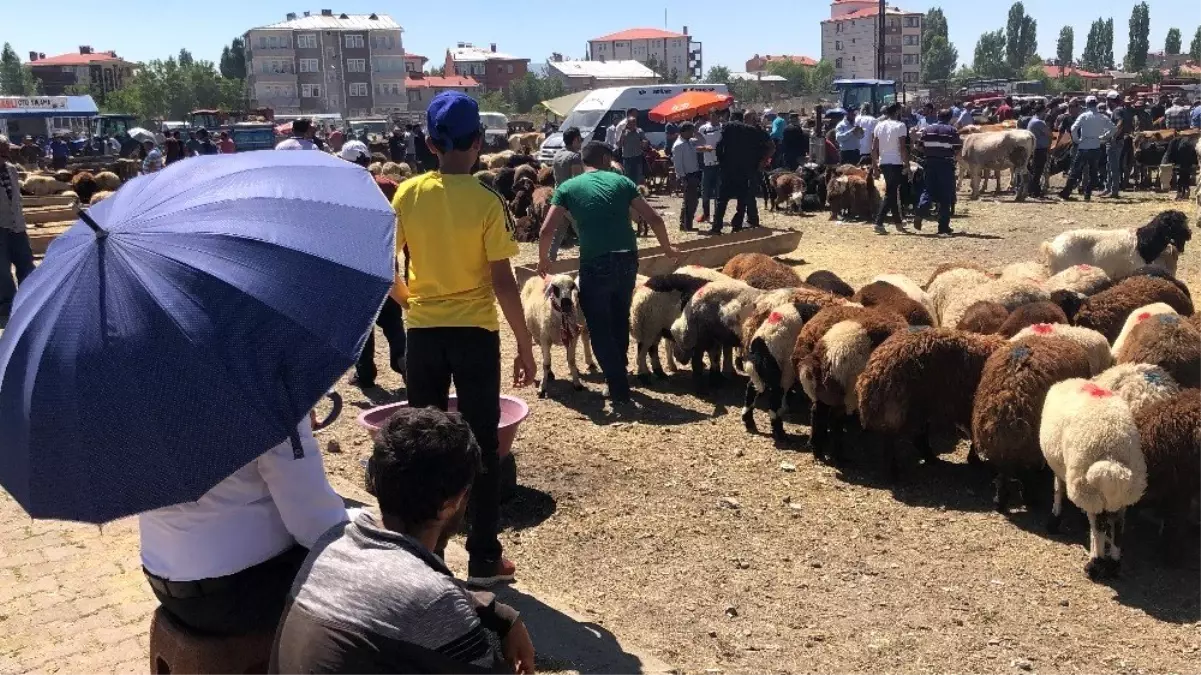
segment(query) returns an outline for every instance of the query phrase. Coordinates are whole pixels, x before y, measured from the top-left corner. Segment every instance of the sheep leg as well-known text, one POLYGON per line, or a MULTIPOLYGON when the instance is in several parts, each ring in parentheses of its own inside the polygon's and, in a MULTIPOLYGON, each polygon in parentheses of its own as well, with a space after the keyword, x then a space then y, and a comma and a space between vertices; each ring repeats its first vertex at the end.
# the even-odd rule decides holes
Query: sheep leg
POLYGON ((940 461, 930 442, 929 430, 925 428, 914 440, 914 448, 918 451, 920 459, 927 465, 933 465, 940 461))
POLYGON ((699 348, 693 348, 691 356, 691 365, 693 382, 696 393, 702 395, 708 393, 708 384, 705 378, 705 370, 704 361, 705 351, 699 348))
POLYGON ((779 384, 773 383, 769 387, 768 393, 769 399, 769 419, 771 423, 771 431, 773 440, 777 443, 785 443, 788 439, 788 435, 784 427, 783 416, 786 411, 787 406, 783 388, 779 384))
POLYGON ((647 366, 648 355, 653 351, 654 355, 650 357, 651 362, 657 366, 658 357, 657 350, 657 342, 650 345, 638 340, 636 347, 637 377, 644 383, 649 383, 650 377, 650 372, 647 366))
POLYGON ((674 342, 669 338, 663 338, 668 342, 664 346, 664 350, 666 358, 666 363, 665 365, 667 374, 674 374, 679 371, 676 363, 674 351, 674 342))
POLYGON ((1062 478, 1057 475, 1054 477, 1053 498, 1051 512, 1046 522, 1046 529, 1049 534, 1055 534, 1059 532, 1062 519, 1063 503, 1066 490, 1066 483, 1062 478))
POLYGON ((598 372, 598 367, 595 361, 590 342, 590 333, 585 327, 581 332, 579 338, 583 345, 583 353, 586 367, 589 373, 594 373, 598 372))
POLYGON ((724 381, 724 378, 721 369, 721 357, 724 351, 723 347, 719 345, 714 345, 708 352, 710 366, 708 378, 711 385, 715 387, 721 387, 724 381))
POLYGON ((1011 478, 1006 471, 998 471, 994 478, 994 486, 995 490, 994 499, 994 506, 996 511, 1001 514, 1007 514, 1010 494, 1010 484, 1011 478))
POLYGON ((732 378, 737 374, 735 367, 741 363, 735 364, 734 349, 732 346, 727 345, 722 347, 722 373, 727 376, 732 378))
POLYGON ((1118 542, 1123 528, 1124 509, 1116 512, 1089 513, 1090 529, 1090 559, 1085 569, 1090 579, 1109 578, 1118 576, 1120 564, 1120 547, 1118 542))
POLYGON ((577 391, 582 391, 584 387, 580 379, 580 375, 576 358, 576 349, 581 337, 579 336, 567 339, 566 344, 567 360, 573 388, 577 391))
MULTIPOLYGON (((663 338, 659 337, 653 342, 649 351, 653 375, 660 379, 665 379, 667 376, 663 369, 660 359, 659 346, 663 338)), ((671 361, 671 347, 666 348, 668 360, 671 361)))
POLYGON ((815 458, 824 461, 830 456, 829 449, 830 444, 829 435, 828 418, 830 414, 830 407, 826 404, 819 401, 814 401, 811 408, 811 417, 810 424, 811 428, 810 443, 815 458))
POLYGON ((754 434, 758 433, 757 426, 754 417, 754 409, 757 403, 760 393, 753 383, 748 380, 746 387, 742 417, 747 432, 754 434))
POLYGON ((1028 511, 1031 511, 1045 507, 1045 499, 1046 467, 1025 469, 1020 476, 1022 488, 1023 501, 1028 511))
POLYGON ((980 186, 981 175, 980 177, 981 170, 974 166, 969 169, 970 187, 970 200, 976 200, 979 198, 981 185, 980 186))
POLYGON ((846 460, 843 450, 843 445, 846 429, 851 417, 844 408, 829 407, 827 417, 829 428, 829 449, 828 454, 833 464, 843 464, 846 460))
POLYGON ((542 358, 542 377, 538 392, 538 398, 547 398, 549 384, 554 378, 551 365, 551 347, 549 335, 544 335, 540 341, 540 346, 542 358))

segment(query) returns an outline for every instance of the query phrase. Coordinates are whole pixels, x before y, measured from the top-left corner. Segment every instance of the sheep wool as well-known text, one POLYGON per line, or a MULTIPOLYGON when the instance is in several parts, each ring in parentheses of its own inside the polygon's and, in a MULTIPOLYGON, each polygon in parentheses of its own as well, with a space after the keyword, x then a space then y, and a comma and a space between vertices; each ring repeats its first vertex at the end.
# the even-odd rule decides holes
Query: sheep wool
POLYGON ((1149 318, 1135 325, 1121 347, 1114 350, 1115 361, 1120 364, 1153 364, 1161 368, 1182 386, 1192 388, 1201 387, 1201 333, 1181 317, 1173 313, 1164 313, 1149 318))
POLYGON ((1054 337, 1066 339, 1076 343, 1084 349, 1088 357, 1090 365, 1090 373, 1094 375, 1099 374, 1111 365, 1113 361, 1108 342, 1103 335, 1094 330, 1062 324, 1036 324, 1018 331, 1009 341, 1017 341, 1023 338, 1031 336, 1054 337))
POLYGON ((941 318, 943 327, 957 326, 969 306, 980 300, 989 300, 1000 304, 1010 311, 1024 304, 1049 299, 1049 294, 1039 283, 1026 279, 1010 279, 1000 278, 965 290, 951 297, 942 311, 941 318))
POLYGON ((899 314, 911 325, 933 326, 932 314, 924 304, 907 294, 904 290, 892 283, 883 279, 879 279, 860 288, 850 300, 861 304, 866 307, 873 307, 899 314))
POLYGON ((1147 488, 1143 500, 1156 508, 1164 523, 1161 539, 1161 551, 1170 561, 1179 558, 1180 541, 1185 540, 1186 524, 1191 508, 1201 492, 1201 390, 1195 389, 1181 390, 1159 405, 1145 407, 1134 415, 1147 467, 1147 488))
POLYGON ((750 253, 741 253, 734 256, 723 265, 721 272, 730 277, 736 279, 741 279, 748 271, 757 266, 775 263, 775 260, 766 254, 752 252, 750 253))
POLYGON ((988 300, 982 300, 974 303, 966 309, 962 317, 954 328, 958 330, 982 334, 993 334, 998 332, 1008 318, 1010 313, 1004 306, 999 303, 988 300))
POLYGON ((684 274, 709 281, 733 281, 733 278, 719 271, 697 265, 686 265, 675 270, 675 274, 684 274))
POLYGON ((844 298, 849 298, 854 295, 855 291, 852 287, 834 273, 826 270, 819 270, 809 274, 805 279, 803 283, 844 298))
POLYGON ((932 318, 935 313, 935 308, 929 294, 914 281, 905 275, 889 273, 877 276, 870 281, 875 282, 882 282, 890 284, 901 290, 909 298, 925 307, 932 318))
POLYGON ((1136 414, 1148 406, 1153 406, 1162 403, 1181 390, 1180 386, 1165 370, 1155 365, 1144 363, 1126 363, 1113 366, 1092 379, 1098 386, 1111 391, 1124 400, 1130 408, 1132 414, 1136 414))
POLYGON ((1165 303, 1160 302, 1150 304, 1136 309, 1127 317, 1120 332, 1113 343, 1112 352, 1116 356, 1128 338, 1130 332, 1135 326, 1148 320, 1155 316, 1163 314, 1177 314, 1176 310, 1165 303))
POLYGON ((994 278, 985 271, 972 267, 959 267, 942 272, 932 278, 927 288, 927 292, 935 309, 933 316, 939 326, 947 326, 942 317, 942 313, 952 297, 964 294, 974 287, 991 282, 994 278))
POLYGON ((1011 337, 1023 329, 1029 326, 1042 323, 1055 324, 1069 324, 1068 317, 1060 306, 1049 300, 1044 300, 1022 305, 1013 310, 998 329, 997 333, 1005 337, 1011 337))
POLYGON ((1133 229, 1115 230, 1076 229, 1067 231, 1040 245, 1040 254, 1043 261, 1055 274, 1076 264, 1088 264, 1099 267, 1112 277, 1122 276, 1144 263, 1137 253, 1137 235, 1133 229))
MULTIPOLYGON (((773 438, 779 441, 786 439, 782 416, 785 411, 785 394, 794 386, 796 373, 791 366, 791 357, 796 338, 806 320, 811 318, 821 309, 815 305, 802 305, 790 303, 773 308, 754 330, 745 344, 748 381, 742 417, 748 431, 756 432, 753 411, 760 394, 766 393, 769 398, 769 415, 773 438)), ((752 315, 748 325, 759 317, 752 315)))
POLYGON ((1144 306, 1158 302, 1166 303, 1182 315, 1191 315, 1194 310, 1191 300, 1175 284, 1165 279, 1145 276, 1129 278, 1086 299, 1074 318, 1076 325, 1096 330, 1112 341, 1117 338, 1129 314, 1144 306))
POLYGON ((1002 269, 999 275, 1000 279, 1011 281, 1029 281, 1037 283, 1041 283, 1047 281, 1051 274, 1046 265, 1040 262, 1032 261, 1023 261, 1008 265, 1002 269))
POLYGON ((943 274, 947 272, 959 269, 966 269, 978 271, 990 278, 994 278, 991 272, 987 269, 974 263, 968 262, 953 262, 951 263, 940 263, 934 270, 923 288, 929 292, 935 281, 943 274))
POLYGON ((567 353, 567 360, 573 386, 577 391, 583 389, 576 360, 576 347, 582 336, 585 362, 591 372, 596 370, 587 336, 583 331, 583 319, 578 300, 578 288, 574 279, 568 274, 557 274, 544 279, 538 276, 530 277, 522 287, 521 295, 527 328, 539 344, 542 357, 542 376, 538 391, 539 398, 547 396, 549 383, 555 378, 551 369, 551 350, 553 345, 565 345, 567 353))
MULTIPOLYGON (((680 315, 685 304, 699 288, 708 282, 703 279, 682 274, 666 274, 642 279, 635 291, 630 310, 630 332, 636 346, 638 375, 645 381, 653 371, 655 376, 662 378, 667 377, 659 358, 659 345, 664 336, 670 336, 671 326, 680 315), (648 355, 652 368, 647 368, 648 355)), ((675 372, 675 364, 670 346, 666 351, 668 371, 675 372)))
POLYGON ((1067 268, 1053 275, 1043 283, 1046 289, 1050 292, 1065 290, 1080 294, 1091 295, 1105 288, 1110 282, 1110 278, 1102 268, 1086 264, 1078 264, 1067 268))
POLYGON ((687 302, 682 313, 673 323, 670 331, 677 360, 691 362, 695 387, 700 391, 705 390, 703 356, 707 352, 714 367, 709 379, 716 381, 721 379, 717 369, 721 348, 740 346, 740 327, 754 307, 754 301, 763 292, 737 280, 708 283, 699 288, 687 302))

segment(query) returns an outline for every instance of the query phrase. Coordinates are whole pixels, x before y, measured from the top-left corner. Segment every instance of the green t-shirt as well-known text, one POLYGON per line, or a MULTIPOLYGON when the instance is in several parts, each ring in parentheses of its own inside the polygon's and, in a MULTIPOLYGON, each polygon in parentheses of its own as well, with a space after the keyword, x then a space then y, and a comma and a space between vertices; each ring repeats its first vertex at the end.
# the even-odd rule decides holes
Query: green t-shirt
POLYGON ((570 212, 579 235, 580 260, 590 259, 616 251, 637 251, 637 243, 635 233, 630 221, 629 212, 632 201, 639 196, 635 184, 623 175, 608 171, 589 171, 564 182, 557 188, 551 200, 551 204, 565 208, 570 212))

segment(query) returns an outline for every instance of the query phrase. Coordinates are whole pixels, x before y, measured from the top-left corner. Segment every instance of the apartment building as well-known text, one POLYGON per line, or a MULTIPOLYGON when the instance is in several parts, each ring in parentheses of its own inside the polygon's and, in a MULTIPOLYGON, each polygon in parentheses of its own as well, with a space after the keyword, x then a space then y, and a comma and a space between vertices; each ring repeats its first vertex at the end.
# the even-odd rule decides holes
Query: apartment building
POLYGON ((588 40, 587 60, 598 61, 620 61, 633 60, 651 67, 669 78, 675 73, 675 79, 682 81, 688 80, 701 81, 704 77, 702 43, 689 36, 687 25, 681 33, 652 28, 634 28, 588 40))
POLYGON ((121 58, 113 51, 95 51, 91 46, 83 45, 75 52, 48 57, 44 53, 30 52, 28 65, 34 77, 41 81, 44 94, 51 96, 63 95, 70 86, 85 86, 102 102, 106 93, 123 88, 133 76, 134 63, 121 58))
POLYGON ((423 73, 426 62, 430 59, 421 55, 410 53, 405 53, 404 58, 404 62, 406 73, 409 76, 414 73, 423 73))
POLYGON ((612 87, 645 85, 656 84, 660 78, 648 67, 634 60, 622 61, 581 61, 560 59, 555 61, 553 57, 551 61, 546 64, 548 76, 558 79, 568 93, 587 90, 612 87))
POLYGON ((881 77, 895 80, 900 83, 915 84, 919 82, 921 69, 921 34, 924 15, 920 12, 911 12, 892 6, 886 6, 885 15, 881 18, 876 0, 834 0, 831 4, 831 17, 822 21, 822 59, 833 62, 837 78, 876 78, 876 51, 879 34, 879 21, 885 21, 885 71, 881 77))
POLYGON ((485 49, 468 42, 458 42, 456 47, 447 50, 444 63, 444 75, 451 76, 469 77, 477 81, 485 92, 506 90, 513 81, 523 79, 528 71, 530 59, 518 57, 498 51, 496 43, 491 43, 489 49, 485 49))
POLYGON ((245 35, 248 86, 253 107, 272 107, 278 115, 339 114, 347 119, 384 115, 408 110, 406 87, 407 61, 402 42, 402 28, 386 14, 353 15, 336 14, 324 8, 319 14, 287 14, 285 21, 249 30, 245 35))

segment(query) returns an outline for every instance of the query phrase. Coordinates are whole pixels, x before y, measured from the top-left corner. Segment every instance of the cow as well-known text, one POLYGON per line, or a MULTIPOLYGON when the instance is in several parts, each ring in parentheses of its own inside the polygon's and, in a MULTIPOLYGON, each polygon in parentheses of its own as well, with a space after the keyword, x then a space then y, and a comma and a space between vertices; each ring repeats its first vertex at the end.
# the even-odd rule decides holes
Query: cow
MULTIPOLYGON (((1004 169, 1011 169, 1013 176, 1017 201, 1024 201, 1028 187, 1026 177, 1028 164, 1034 152, 1034 136, 1030 131, 1011 129, 1013 130, 985 132, 965 136, 961 156, 962 164, 971 181, 971 199, 978 199, 980 192, 980 177, 985 171, 992 170, 999 172, 1004 169)), ((998 180, 996 193, 1000 193, 1000 185, 998 180)))

